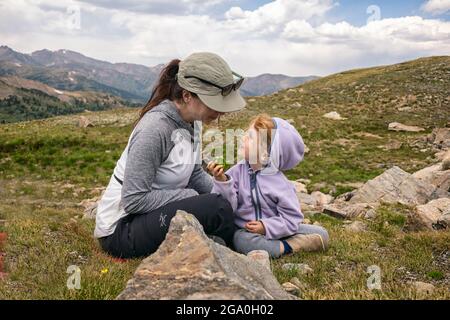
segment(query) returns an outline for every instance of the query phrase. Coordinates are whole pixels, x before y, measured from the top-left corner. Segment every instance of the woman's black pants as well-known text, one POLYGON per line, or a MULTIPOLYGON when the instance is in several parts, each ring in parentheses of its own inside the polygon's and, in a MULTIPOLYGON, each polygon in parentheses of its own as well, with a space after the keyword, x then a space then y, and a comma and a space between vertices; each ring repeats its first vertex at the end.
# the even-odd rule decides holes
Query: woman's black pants
POLYGON ((203 194, 170 203, 160 208, 144 214, 131 214, 119 220, 114 233, 108 236, 99 239, 101 246, 105 252, 115 257, 124 258, 131 258, 147 256, 156 251, 161 243, 163 242, 168 231, 171 219, 175 216, 177 210, 183 210, 195 216, 203 227, 206 234, 219 237, 223 239, 229 247, 232 247, 233 236, 236 229, 235 228, 232 208, 229 202, 220 195, 212 193, 210 194, 203 194))

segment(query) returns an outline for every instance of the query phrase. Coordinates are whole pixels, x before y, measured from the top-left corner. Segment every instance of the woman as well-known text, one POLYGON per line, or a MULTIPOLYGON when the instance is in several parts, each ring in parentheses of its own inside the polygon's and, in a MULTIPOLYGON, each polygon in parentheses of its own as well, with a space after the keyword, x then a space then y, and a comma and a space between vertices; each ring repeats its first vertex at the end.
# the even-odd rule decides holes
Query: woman
POLYGON ((94 234, 98 239, 104 251, 116 257, 128 258, 145 256, 155 252, 165 237, 171 220, 178 210, 184 210, 194 215, 202 225, 207 234, 223 239, 231 247, 235 230, 232 208, 229 202, 219 195, 210 193, 213 185, 212 177, 203 170, 200 164, 194 164, 192 142, 194 121, 211 122, 224 113, 237 111, 245 107, 245 102, 238 90, 243 81, 242 76, 236 83, 233 75, 236 75, 222 58, 214 53, 193 53, 183 61, 173 60, 164 68, 148 102, 142 110, 128 141, 127 145, 116 165, 108 186, 97 208, 96 226, 94 234))

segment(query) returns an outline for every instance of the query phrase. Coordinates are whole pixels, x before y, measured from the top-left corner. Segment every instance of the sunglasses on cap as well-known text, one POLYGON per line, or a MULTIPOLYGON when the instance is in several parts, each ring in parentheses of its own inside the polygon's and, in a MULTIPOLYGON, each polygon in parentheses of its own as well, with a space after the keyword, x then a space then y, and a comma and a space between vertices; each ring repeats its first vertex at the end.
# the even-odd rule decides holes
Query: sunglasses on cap
POLYGON ((230 94, 233 90, 238 90, 239 88, 242 84, 245 78, 238 74, 234 72, 232 72, 232 74, 240 78, 239 79, 238 81, 224 87, 218 85, 198 77, 194 76, 185 76, 183 77, 187 79, 190 78, 194 78, 201 81, 205 83, 221 89, 221 92, 222 96, 226 96, 230 94))

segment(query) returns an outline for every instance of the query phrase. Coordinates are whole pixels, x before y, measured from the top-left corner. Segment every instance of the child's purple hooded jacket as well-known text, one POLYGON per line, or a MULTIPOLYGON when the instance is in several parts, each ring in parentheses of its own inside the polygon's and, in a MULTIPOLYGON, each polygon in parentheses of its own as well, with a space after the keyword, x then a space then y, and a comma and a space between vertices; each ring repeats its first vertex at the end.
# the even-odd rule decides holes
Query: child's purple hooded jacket
POLYGON ((241 161, 225 172, 230 179, 224 183, 214 179, 214 185, 211 192, 221 194, 231 203, 235 216, 235 224, 244 229, 246 223, 250 221, 259 220, 264 224, 266 232, 265 239, 278 239, 296 234, 299 224, 304 220, 294 186, 281 171, 292 169, 302 161, 304 154, 304 144, 302 138, 296 129, 285 120, 278 118, 272 118, 276 126, 270 150, 269 163, 261 170, 254 172, 246 160, 241 161))

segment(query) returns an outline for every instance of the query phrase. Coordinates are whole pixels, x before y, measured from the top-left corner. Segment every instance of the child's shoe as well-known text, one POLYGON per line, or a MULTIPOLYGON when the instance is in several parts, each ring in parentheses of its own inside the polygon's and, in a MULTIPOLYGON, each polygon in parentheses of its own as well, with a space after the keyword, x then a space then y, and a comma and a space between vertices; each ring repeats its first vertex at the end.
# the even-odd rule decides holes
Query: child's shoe
POLYGON ((289 245, 292 249, 293 252, 305 251, 309 252, 316 251, 325 251, 326 247, 322 238, 319 234, 297 234, 290 237, 285 240, 289 245))

